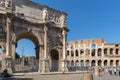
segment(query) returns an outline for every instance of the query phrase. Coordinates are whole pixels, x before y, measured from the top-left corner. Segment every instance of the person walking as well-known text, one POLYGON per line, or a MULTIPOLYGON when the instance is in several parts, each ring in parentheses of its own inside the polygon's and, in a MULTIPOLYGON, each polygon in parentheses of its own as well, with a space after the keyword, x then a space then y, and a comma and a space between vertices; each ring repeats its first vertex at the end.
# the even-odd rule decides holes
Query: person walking
POLYGON ((116 75, 116 68, 114 67, 113 71, 114 69, 114 75, 116 75))
POLYGON ((112 75, 112 71, 113 71, 111 66, 109 69, 109 74, 112 75))

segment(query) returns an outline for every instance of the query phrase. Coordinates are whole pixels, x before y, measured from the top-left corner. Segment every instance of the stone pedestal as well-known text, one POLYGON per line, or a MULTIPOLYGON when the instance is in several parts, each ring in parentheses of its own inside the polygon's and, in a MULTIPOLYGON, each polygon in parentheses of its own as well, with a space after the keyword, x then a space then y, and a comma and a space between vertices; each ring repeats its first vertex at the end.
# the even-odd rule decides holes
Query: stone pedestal
POLYGON ((94 69, 94 73, 96 77, 97 76, 99 75, 99 67, 96 66, 94 69))
POLYGON ((42 59, 42 68, 41 66, 42 70, 41 73, 49 72, 50 71, 49 68, 49 60, 48 59, 44 59, 43 61, 42 59))
POLYGON ((13 63, 12 65, 13 61, 11 57, 5 57, 5 60, 4 58, 2 62, 3 66, 2 64, 2 70, 7 69, 9 74, 10 72, 12 75, 13 71, 12 70, 14 67, 13 63))
POLYGON ((92 73, 84 73, 83 78, 83 80, 93 80, 93 76, 92 73))
POLYGON ((63 73, 68 71, 67 64, 66 60, 62 60, 62 70, 61 70, 63 73))

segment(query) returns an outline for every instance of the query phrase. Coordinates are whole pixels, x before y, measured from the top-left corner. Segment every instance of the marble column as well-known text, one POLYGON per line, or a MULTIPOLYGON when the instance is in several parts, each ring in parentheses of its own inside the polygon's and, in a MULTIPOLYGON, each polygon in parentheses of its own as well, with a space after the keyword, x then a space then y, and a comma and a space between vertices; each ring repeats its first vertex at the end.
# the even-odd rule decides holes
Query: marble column
POLYGON ((48 58, 47 57, 47 30, 48 30, 45 24, 44 29, 44 59, 48 58))
POLYGON ((11 19, 9 18, 7 18, 6 22, 7 32, 7 36, 6 40, 7 38, 6 48, 7 52, 6 50, 6 56, 10 56, 10 31, 11 23, 11 19))
POLYGON ((98 60, 95 60, 95 66, 99 67, 98 66, 98 60))
POLYGON ((5 59, 4 63, 5 61, 5 68, 9 71, 7 72, 12 73, 13 63, 12 65, 13 62, 11 50, 11 42, 10 44, 11 38, 11 27, 12 21, 11 23, 11 18, 7 17, 6 20, 6 27, 7 31, 6 38, 6 55, 4 61, 5 59))
POLYGON ((109 62, 107 64, 110 68, 111 64, 110 66, 110 60, 106 60, 109 62))
POLYGON ((42 61, 43 53, 43 45, 40 45, 39 50, 39 68, 38 72, 40 73, 42 71, 43 67, 42 65, 43 65, 42 61))
POLYGON ((107 48, 107 55, 110 55, 110 48, 107 48))
POLYGON ((67 71, 66 62, 66 31, 64 29, 62 33, 63 37, 63 52, 62 65, 62 72, 63 72, 67 71))
POLYGON ((15 72, 15 42, 12 42, 11 46, 11 50, 12 56, 11 54, 12 60, 12 64, 11 62, 12 66, 13 67, 11 67, 13 72, 15 72))
POLYGON ((95 48, 95 58, 98 58, 98 48, 95 48))
POLYGON ((49 71, 49 67, 47 66, 48 62, 48 58, 47 45, 47 30, 48 30, 46 25, 44 25, 44 48, 43 61, 43 66, 42 73, 47 72, 49 71))

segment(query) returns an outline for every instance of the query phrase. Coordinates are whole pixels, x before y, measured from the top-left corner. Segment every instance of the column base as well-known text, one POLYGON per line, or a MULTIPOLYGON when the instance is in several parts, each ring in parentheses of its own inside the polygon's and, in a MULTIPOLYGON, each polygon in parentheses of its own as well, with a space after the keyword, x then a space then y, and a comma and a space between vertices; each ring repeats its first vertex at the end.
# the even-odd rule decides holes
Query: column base
POLYGON ((2 70, 3 70, 7 69, 8 71, 8 73, 12 74, 13 72, 13 70, 12 70, 14 67, 13 63, 12 65, 13 61, 12 63, 12 58, 10 56, 6 56, 8 57, 5 57, 2 61, 3 66, 2 64, 2 70))
POLYGON ((61 60, 62 62, 62 67, 61 72, 66 73, 64 72, 68 72, 67 64, 65 59, 61 60))
POLYGON ((42 62, 42 66, 43 64, 41 72, 42 73, 50 72, 49 67, 49 60, 47 59, 43 59, 42 62))

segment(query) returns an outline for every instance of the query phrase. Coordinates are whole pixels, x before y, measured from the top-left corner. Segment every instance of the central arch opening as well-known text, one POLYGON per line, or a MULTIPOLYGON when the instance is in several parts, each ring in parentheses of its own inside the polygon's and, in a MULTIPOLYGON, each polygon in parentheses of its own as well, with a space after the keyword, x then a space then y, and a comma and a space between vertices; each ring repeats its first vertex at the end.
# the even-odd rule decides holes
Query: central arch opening
POLYGON ((51 65, 51 71, 58 71, 59 67, 59 54, 57 50, 55 49, 50 51, 51 63, 50 61, 51 65))
POLYGON ((17 36, 16 45, 15 60, 15 72, 37 72, 39 68, 39 45, 38 47, 39 44, 36 37, 32 34, 30 33, 23 33, 17 36))

